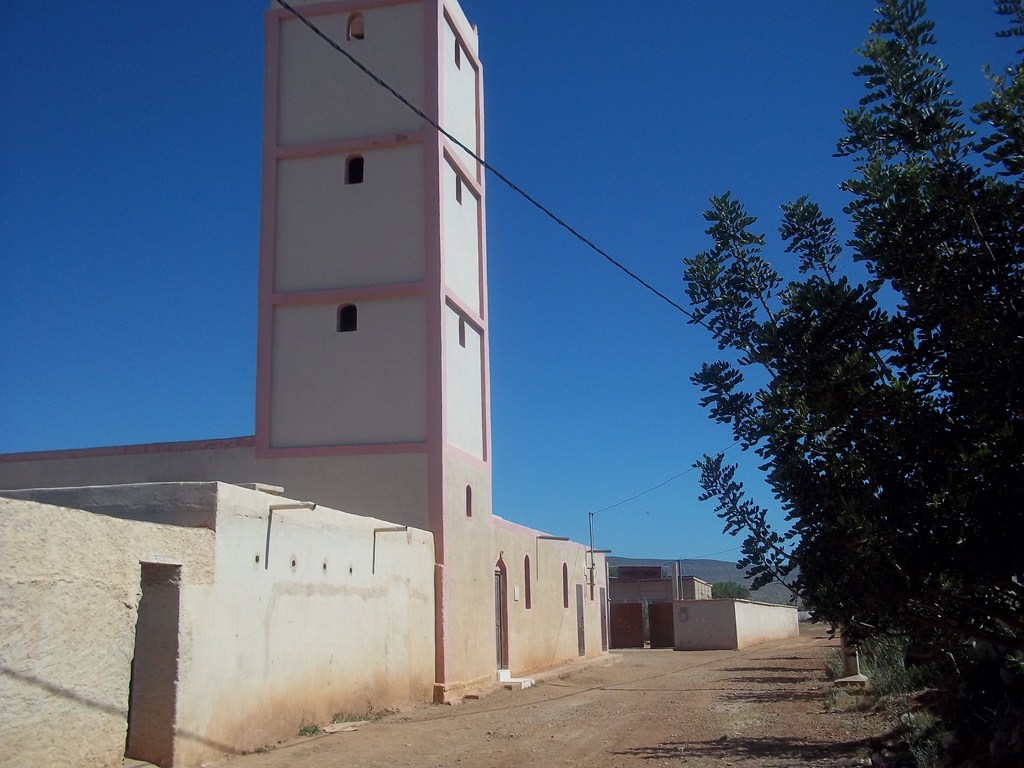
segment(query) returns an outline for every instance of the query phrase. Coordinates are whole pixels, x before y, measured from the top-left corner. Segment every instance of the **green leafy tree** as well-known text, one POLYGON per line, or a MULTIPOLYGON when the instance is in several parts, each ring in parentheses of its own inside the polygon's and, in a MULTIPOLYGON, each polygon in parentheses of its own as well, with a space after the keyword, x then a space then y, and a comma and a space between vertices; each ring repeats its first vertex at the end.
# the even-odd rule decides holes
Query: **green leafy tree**
MULTIPOLYGON (((730 426, 742 448, 756 454, 790 527, 776 531, 721 456, 700 460, 703 500, 715 499, 728 532, 746 534, 740 563, 753 577, 753 589, 773 579, 790 583, 821 618, 847 626, 855 637, 896 630, 990 641, 1004 648, 1024 649, 1024 526, 1024 153, 1024 61, 990 77, 991 98, 974 109, 975 132, 952 93, 942 62, 932 53, 933 27, 920 0, 880 0, 858 71, 867 91, 857 108, 846 112, 837 154, 854 159, 856 174, 842 186, 853 198, 845 210, 854 227, 848 250, 865 271, 864 281, 850 280, 833 221, 805 196, 783 206, 779 233, 786 258, 795 258, 801 278, 786 284, 764 254, 766 240, 740 202, 726 194, 713 198, 705 215, 713 246, 683 263, 695 321, 706 327, 728 359, 704 364, 693 378, 713 419, 730 426)), ((996 10, 1012 18, 1008 35, 1024 30, 1024 1, 996 3, 996 10)))
POLYGON ((717 599, 727 598, 742 599, 748 599, 751 594, 750 590, 746 587, 735 582, 720 582, 712 584, 712 598, 717 599))

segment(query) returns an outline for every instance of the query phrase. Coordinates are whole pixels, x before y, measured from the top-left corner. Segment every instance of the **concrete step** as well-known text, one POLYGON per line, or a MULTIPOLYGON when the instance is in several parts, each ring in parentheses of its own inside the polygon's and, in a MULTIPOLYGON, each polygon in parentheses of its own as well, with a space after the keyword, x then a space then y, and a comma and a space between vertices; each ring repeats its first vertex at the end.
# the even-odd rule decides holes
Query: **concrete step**
POLYGON ((523 690, 534 686, 535 682, 533 678, 526 677, 524 678, 509 678, 500 682, 503 688, 510 690, 523 690))

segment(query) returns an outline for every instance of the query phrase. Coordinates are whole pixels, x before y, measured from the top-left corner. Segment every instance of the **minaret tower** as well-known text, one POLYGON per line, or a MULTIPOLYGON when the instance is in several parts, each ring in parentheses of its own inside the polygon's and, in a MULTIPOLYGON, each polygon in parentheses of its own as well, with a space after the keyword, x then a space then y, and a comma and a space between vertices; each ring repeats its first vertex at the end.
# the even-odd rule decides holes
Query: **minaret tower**
MULTIPOLYGON (((490 510, 489 400, 483 168, 334 50, 284 9, 267 13, 262 206, 260 248, 256 447, 258 463, 283 469, 268 475, 301 475, 325 505, 431 530, 435 535, 438 681, 447 679, 443 632, 451 593, 446 567, 451 540, 473 541, 472 526, 486 525, 490 510)), ((482 156, 482 72, 477 53, 477 35, 456 3, 443 0, 290 0, 313 23, 469 147, 482 156)))

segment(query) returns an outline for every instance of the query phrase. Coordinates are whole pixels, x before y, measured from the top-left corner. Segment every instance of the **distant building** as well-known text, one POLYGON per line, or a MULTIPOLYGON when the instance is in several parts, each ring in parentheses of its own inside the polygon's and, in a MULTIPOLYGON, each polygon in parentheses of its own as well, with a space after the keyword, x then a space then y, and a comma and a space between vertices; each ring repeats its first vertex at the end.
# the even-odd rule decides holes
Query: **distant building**
MULTIPOLYGON (((426 531, 433 541, 432 575, 418 575, 416 587, 433 607, 430 679, 433 700, 442 701, 508 676, 603 654, 608 648, 604 557, 597 555, 590 582, 586 548, 503 520, 492 513, 484 169, 469 155, 353 67, 288 12, 274 7, 266 12, 263 178, 260 248, 255 435, 237 438, 0 456, 0 489, 198 482, 278 486, 286 498, 387 522, 375 528, 402 527, 417 542, 426 531)), ((319 27, 481 156, 483 152, 482 74, 476 33, 455 0, 291 1, 319 27)), ((53 635, 74 630, 48 602, 37 610, 54 610, 41 637, 21 637, 24 665, 0 677, 0 696, 16 696, 45 712, 61 696, 91 700, 89 691, 52 682, 62 659, 38 659, 52 650, 53 635)), ((289 555, 255 568, 259 547, 250 542, 237 553, 252 573, 237 577, 239 589, 309 590, 312 576, 292 570, 289 555)), ((180 585, 193 585, 196 574, 173 533, 131 553, 144 598, 149 563, 180 569, 180 585)), ((52 495, 28 494, 25 501, 3 503, 1 513, 46 529, 52 513, 72 526, 108 525, 109 508, 83 516, 39 506, 30 516, 23 504, 52 501, 52 495)), ((313 561, 322 557, 340 607, 359 586, 337 578, 326 543, 343 536, 341 522, 328 524, 313 561)), ((366 641, 387 658, 389 646, 376 639, 380 614, 353 609, 345 621, 366 627, 366 641)), ((188 732, 209 750, 260 746, 247 737, 207 739, 200 717, 188 732)), ((78 574, 104 567, 103 536, 84 542, 78 574)), ((253 490, 246 502, 270 534, 274 494, 253 490)), ((153 727, 173 741, 187 712, 167 710, 153 727)), ((301 657, 314 630, 295 618, 293 654, 301 657)), ((127 725, 127 684, 104 704, 127 725)), ((296 727, 303 695, 297 693, 291 715, 275 722, 279 736, 296 727)), ((124 622, 141 621, 139 595, 126 591, 124 622)), ((234 533, 213 523, 217 537, 203 546, 234 549, 234 533)), ((26 737, 7 723, 0 727, 0 752, 26 737)), ((153 522, 140 513, 124 513, 138 525, 123 528, 144 539, 153 522)), ((225 632, 220 640, 238 653, 254 638, 225 632)), ((158 485, 123 490, 134 498, 157 492, 143 507, 159 505, 158 485)), ((241 689, 217 702, 219 707, 238 707, 252 692, 241 689)), ((74 743, 75 717, 67 717, 61 739, 74 743)), ((404 690, 410 700, 424 696, 419 677, 404 690)), ((418 614, 389 615, 385 621, 420 621, 418 614)), ((130 659, 122 654, 115 679, 122 680, 130 659)), ((363 602, 372 606, 378 594, 367 586, 363 602)), ((116 653, 131 650, 119 633, 116 653)), ((310 558, 301 555, 294 568, 306 568, 310 558)), ((316 611, 333 610, 317 597, 316 611)), ((340 644, 335 664, 347 663, 340 644)), ((423 673, 419 658, 409 674, 423 673)), ((294 678, 304 691, 313 682, 294 678)), ((267 671, 252 667, 256 680, 267 671)))

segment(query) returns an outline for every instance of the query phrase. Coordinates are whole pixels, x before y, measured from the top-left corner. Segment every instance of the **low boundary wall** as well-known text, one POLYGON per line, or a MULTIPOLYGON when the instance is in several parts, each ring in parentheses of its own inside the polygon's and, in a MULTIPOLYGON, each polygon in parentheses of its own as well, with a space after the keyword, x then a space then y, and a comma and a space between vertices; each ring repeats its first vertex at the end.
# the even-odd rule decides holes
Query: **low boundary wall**
POLYGON ((724 650, 739 649, 774 640, 797 636, 799 631, 796 607, 734 599, 713 599, 709 600, 681 600, 673 603, 675 642, 673 647, 677 650, 724 650))

